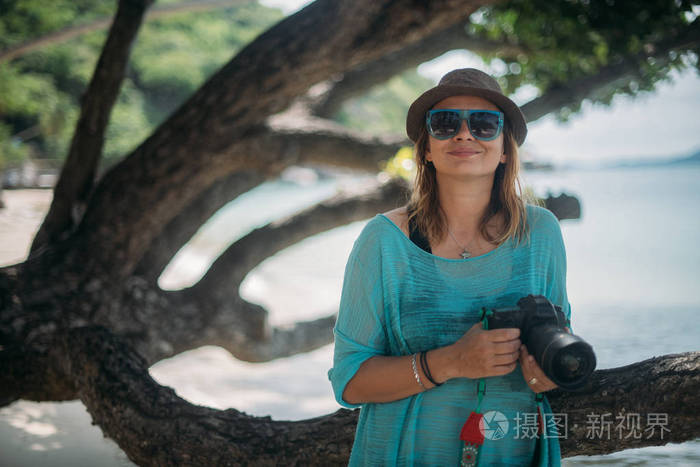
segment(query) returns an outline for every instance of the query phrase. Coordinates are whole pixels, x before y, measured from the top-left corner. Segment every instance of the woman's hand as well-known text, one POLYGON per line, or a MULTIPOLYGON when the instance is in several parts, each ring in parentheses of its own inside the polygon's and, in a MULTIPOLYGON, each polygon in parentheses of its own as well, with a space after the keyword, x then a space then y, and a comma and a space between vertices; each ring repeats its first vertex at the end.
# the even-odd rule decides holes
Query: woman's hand
POLYGON ((519 339, 520 331, 516 328, 489 330, 484 330, 480 321, 467 331, 456 343, 451 346, 453 374, 449 376, 476 378, 505 375, 513 371, 517 365, 521 343, 519 339))
POLYGON ((525 345, 520 345, 520 356, 519 360, 524 378, 529 387, 536 393, 548 391, 557 387, 558 386, 546 376, 538 364, 533 356, 529 354, 525 345))

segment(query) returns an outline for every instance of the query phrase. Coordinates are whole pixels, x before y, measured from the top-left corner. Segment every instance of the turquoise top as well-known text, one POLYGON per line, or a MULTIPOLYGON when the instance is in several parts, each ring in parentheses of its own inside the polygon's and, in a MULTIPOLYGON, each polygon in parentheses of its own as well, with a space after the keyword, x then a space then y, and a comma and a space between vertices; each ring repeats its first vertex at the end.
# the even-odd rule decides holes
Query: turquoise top
MULTIPOLYGON (((335 342, 334 363, 329 375, 337 401, 346 408, 360 407, 342 400, 343 390, 364 361, 375 355, 407 355, 452 344, 480 319, 481 308, 515 307, 520 298, 529 294, 540 294, 561 307, 569 318, 570 312, 566 291, 566 257, 559 224, 551 212, 539 207, 527 206, 530 239, 518 245, 511 239, 485 255, 464 259, 447 259, 430 254, 417 246, 387 217, 379 215, 370 220, 355 242, 346 267, 338 319, 334 330, 335 342)), ((477 379, 455 378, 438 387, 390 403, 368 403, 361 406, 350 465, 459 465, 463 443, 459 438, 461 428, 477 404, 477 379)), ((535 452, 535 439, 528 433, 527 424, 537 412, 535 396, 524 380, 519 366, 506 376, 485 378, 486 390, 480 413, 496 411, 504 415, 509 425, 498 423, 506 434, 488 436, 481 448, 479 465, 530 465, 535 452)), ((539 443, 540 454, 546 457, 540 465, 559 465, 560 453, 558 439, 552 436, 539 443)), ((492 412, 488 419, 503 420, 492 412)), ((551 413, 545 399, 544 410, 551 413)))

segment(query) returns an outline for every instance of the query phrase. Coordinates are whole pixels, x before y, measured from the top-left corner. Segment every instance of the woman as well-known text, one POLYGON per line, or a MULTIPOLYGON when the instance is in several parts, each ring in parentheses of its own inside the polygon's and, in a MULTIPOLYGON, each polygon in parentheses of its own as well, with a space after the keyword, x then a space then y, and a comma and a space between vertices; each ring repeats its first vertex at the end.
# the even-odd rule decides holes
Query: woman
POLYGON ((408 205, 371 219, 357 240, 347 264, 335 337, 334 367, 329 374, 338 402, 347 407, 361 407, 350 465, 467 465, 477 460, 482 465, 559 465, 559 443, 551 430, 536 439, 539 410, 551 415, 548 404, 538 394, 556 387, 544 374, 519 340, 519 329, 484 330, 479 316, 483 308, 513 307, 521 296, 541 294, 570 314, 565 285, 565 252, 557 219, 547 210, 526 204, 518 193, 518 149, 528 133, 522 111, 502 93, 495 79, 473 68, 451 71, 412 104, 407 115, 407 134, 415 144, 417 171, 414 193, 408 205))

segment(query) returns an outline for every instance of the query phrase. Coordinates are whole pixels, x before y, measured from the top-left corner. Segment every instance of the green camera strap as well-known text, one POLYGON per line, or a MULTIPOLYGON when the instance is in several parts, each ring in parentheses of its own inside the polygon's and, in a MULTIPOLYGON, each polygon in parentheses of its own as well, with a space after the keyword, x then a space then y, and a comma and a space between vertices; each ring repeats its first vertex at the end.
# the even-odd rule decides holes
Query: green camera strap
MULTIPOLYGON (((463 426, 460 433, 460 438, 464 443, 460 465, 463 467, 472 467, 477 465, 479 457, 480 449, 484 442, 483 423, 483 414, 481 414, 481 406, 485 392, 485 381, 482 377, 477 384, 477 405, 475 410, 471 412, 463 426)), ((482 325, 483 329, 488 330, 488 318, 493 312, 484 308, 482 311, 482 325)))
MULTIPOLYGON (((475 410, 471 412, 460 433, 460 438, 464 443, 460 465, 463 467, 473 467, 478 464, 480 449, 484 442, 483 423, 483 414, 481 414, 481 407, 485 391, 485 379, 481 378, 477 384, 477 405, 475 410)), ((546 429, 543 418, 544 410, 543 403, 544 393, 535 394, 535 399, 538 412, 538 445, 544 442, 543 435, 546 429)), ((482 326, 484 330, 488 330, 488 318, 493 314, 492 310, 484 308, 481 315, 482 326)))

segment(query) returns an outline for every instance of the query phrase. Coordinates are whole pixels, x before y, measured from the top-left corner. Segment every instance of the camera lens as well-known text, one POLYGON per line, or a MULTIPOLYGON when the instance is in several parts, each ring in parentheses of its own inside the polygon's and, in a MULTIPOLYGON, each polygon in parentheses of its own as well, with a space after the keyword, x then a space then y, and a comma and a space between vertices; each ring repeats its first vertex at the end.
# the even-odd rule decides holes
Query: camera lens
POLYGON ((595 366, 595 357, 589 345, 584 342, 579 341, 562 347, 555 355, 552 361, 551 370, 559 385, 565 387, 575 387, 580 385, 592 371, 595 366))
POLYGON ((574 348, 566 348, 558 353, 553 362, 553 371, 561 379, 565 381, 571 381, 580 377, 584 372, 586 365, 585 361, 582 355, 576 354, 574 348))
POLYGON ((581 367, 582 363, 580 357, 575 356, 568 353, 566 353, 559 357, 559 361, 558 363, 561 367, 566 369, 570 374, 575 374, 577 370, 581 367))
POLYGON ((560 328, 550 327, 546 328, 535 329, 529 337, 527 345, 547 376, 561 388, 565 390, 574 390, 584 385, 587 379, 596 367, 596 358, 591 346, 579 337, 568 333, 560 328))

